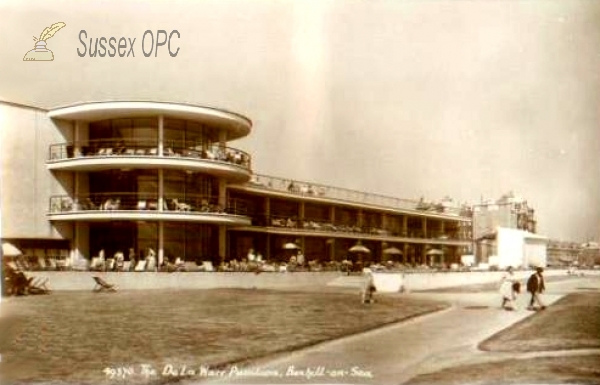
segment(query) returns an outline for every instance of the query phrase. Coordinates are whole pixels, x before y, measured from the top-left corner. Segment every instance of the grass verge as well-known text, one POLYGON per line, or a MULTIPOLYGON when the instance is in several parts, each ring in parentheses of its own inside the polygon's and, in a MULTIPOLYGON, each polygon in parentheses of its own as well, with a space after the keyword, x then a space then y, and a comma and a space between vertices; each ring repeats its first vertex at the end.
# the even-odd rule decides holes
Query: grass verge
MULTIPOLYGON (((480 348, 487 351, 523 353, 532 352, 600 348, 600 293, 575 293, 564 297, 545 310, 538 312, 481 343, 480 348)), ((471 384, 556 384, 560 383, 583 384, 600 384, 600 354, 545 356, 541 353, 537 356, 522 358, 513 358, 501 361, 487 362, 460 366, 418 376, 409 381, 409 385, 426 384, 436 385, 471 384)))
MULTIPOLYGON (((88 292, 57 292, 50 295, 14 298, 2 303, 2 314, 0 318, 0 344, 2 383, 66 383, 87 384, 110 383, 105 369, 136 368, 147 363, 160 371, 166 365, 197 367, 202 364, 215 366, 244 361, 280 352, 287 351, 371 329, 443 308, 440 303, 380 296, 374 305, 361 305, 357 294, 340 293, 288 292, 260 290, 217 289, 216 290, 156 291, 125 291, 109 294, 96 294, 88 292)), ((128 378, 126 383, 144 382, 142 377, 128 378)))

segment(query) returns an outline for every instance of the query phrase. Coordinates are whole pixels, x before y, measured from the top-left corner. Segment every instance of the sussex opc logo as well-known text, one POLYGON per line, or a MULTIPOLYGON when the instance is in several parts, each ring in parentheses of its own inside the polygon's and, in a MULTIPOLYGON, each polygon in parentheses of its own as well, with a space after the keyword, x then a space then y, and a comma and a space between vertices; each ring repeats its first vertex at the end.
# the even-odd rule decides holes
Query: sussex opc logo
POLYGON ((54 57, 53 52, 47 48, 47 44, 46 41, 52 37, 57 32, 61 29, 67 25, 63 22, 59 22, 53 24, 53 25, 44 29, 39 38, 34 36, 35 48, 27 52, 22 61, 53 61, 54 57))

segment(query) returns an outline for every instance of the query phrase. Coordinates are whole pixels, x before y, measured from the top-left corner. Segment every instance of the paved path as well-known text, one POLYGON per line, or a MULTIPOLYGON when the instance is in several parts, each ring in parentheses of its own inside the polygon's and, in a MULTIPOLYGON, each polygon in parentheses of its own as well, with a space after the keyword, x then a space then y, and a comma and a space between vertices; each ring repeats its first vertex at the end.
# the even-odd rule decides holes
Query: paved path
MULTIPOLYGON (((505 356, 480 351, 476 348, 480 342, 533 313, 524 309, 529 296, 523 293, 516 302, 520 310, 512 312, 500 310, 499 294, 492 291, 479 293, 421 293, 401 294, 415 298, 424 298, 448 301, 453 305, 446 310, 368 332, 325 343, 309 348, 268 359, 258 360, 248 367, 245 373, 242 368, 233 367, 221 378, 195 378, 195 382, 246 384, 265 384, 326 383, 395 385, 400 384, 419 374, 434 371, 451 366, 485 360, 500 359, 505 356)), ((549 305, 566 294, 583 288, 600 289, 600 280, 591 278, 575 278, 549 284, 544 298, 549 305)))

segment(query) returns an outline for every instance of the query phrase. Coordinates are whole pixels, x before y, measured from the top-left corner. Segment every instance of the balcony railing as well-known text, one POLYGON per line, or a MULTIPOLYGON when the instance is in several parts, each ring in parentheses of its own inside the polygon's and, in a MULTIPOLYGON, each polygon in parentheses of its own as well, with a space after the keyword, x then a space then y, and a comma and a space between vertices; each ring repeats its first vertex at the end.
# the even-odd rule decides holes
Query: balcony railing
POLYGON ((252 215, 252 226, 273 227, 315 232, 330 232, 367 235, 383 237, 398 237, 428 239, 438 240, 465 241, 470 240, 466 235, 461 237, 459 231, 450 231, 430 230, 425 232, 420 229, 408 228, 404 230, 398 229, 392 229, 366 225, 360 226, 356 223, 341 223, 337 222, 333 223, 329 221, 321 219, 313 219, 307 218, 301 219, 275 215, 252 215))
POLYGON ((75 196, 62 195, 50 197, 49 208, 49 214, 86 212, 123 211, 137 211, 162 212, 188 214, 210 214, 247 215, 247 208, 243 201, 231 198, 227 200, 225 206, 219 204, 216 197, 206 196, 195 194, 165 194, 162 200, 162 209, 159 208, 158 194, 148 193, 136 193, 114 192, 106 193, 83 194, 75 196))
MULTIPOLYGON (((54 161, 79 158, 94 157, 159 157, 158 142, 154 140, 128 139, 114 139, 92 140, 49 145, 49 161, 54 161)), ((194 142, 169 140, 164 142, 162 157, 174 158, 199 159, 207 161, 225 162, 251 169, 251 158, 249 154, 239 149, 212 144, 208 145, 194 142)))
POLYGON ((391 197, 383 195, 336 187, 313 183, 305 182, 270 176, 254 174, 248 185, 252 187, 255 187, 312 197, 320 197, 378 206, 388 208, 419 211, 465 217, 470 217, 469 211, 464 208, 450 207, 440 204, 429 203, 422 200, 414 200, 391 197))

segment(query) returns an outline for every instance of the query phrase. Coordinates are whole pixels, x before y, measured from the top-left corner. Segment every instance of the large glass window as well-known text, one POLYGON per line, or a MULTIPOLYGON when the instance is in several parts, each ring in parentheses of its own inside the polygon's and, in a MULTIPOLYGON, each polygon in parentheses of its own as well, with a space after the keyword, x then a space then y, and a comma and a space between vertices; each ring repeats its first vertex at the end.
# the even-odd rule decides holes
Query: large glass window
POLYGON ((105 223, 90 223, 90 250, 93 256, 97 256, 102 249, 106 258, 112 257, 117 251, 121 251, 129 259, 129 250, 132 249, 138 259, 142 259, 146 257, 148 250, 151 249, 157 252, 158 248, 158 223, 141 221, 139 222, 114 221, 105 223))
POLYGON ((209 146, 218 141, 217 131, 212 129, 197 122, 188 121, 177 119, 164 119, 164 143, 166 148, 199 150, 210 147, 209 146))
POLYGON ((212 261, 216 262, 215 259, 218 255, 218 239, 216 227, 208 225, 184 223, 164 223, 164 252, 165 258, 172 262, 179 258, 185 261, 194 261, 199 264, 204 261, 212 261))
POLYGON ((89 124, 89 136, 90 140, 112 139, 147 141, 156 143, 158 139, 158 118, 135 118, 133 119, 118 119, 93 122, 89 124))
POLYGON ((133 209, 137 209, 141 201, 158 200, 158 170, 133 170, 129 171, 113 170, 106 171, 96 172, 89 174, 90 198, 94 204, 98 206, 103 204, 109 199, 119 201, 119 209, 124 210, 133 209))
POLYGON ((203 199, 211 204, 215 202, 218 196, 218 181, 214 177, 199 174, 180 171, 165 171, 164 176, 164 196, 168 204, 172 203, 175 200, 180 203, 185 203, 197 207, 201 207, 203 199))

